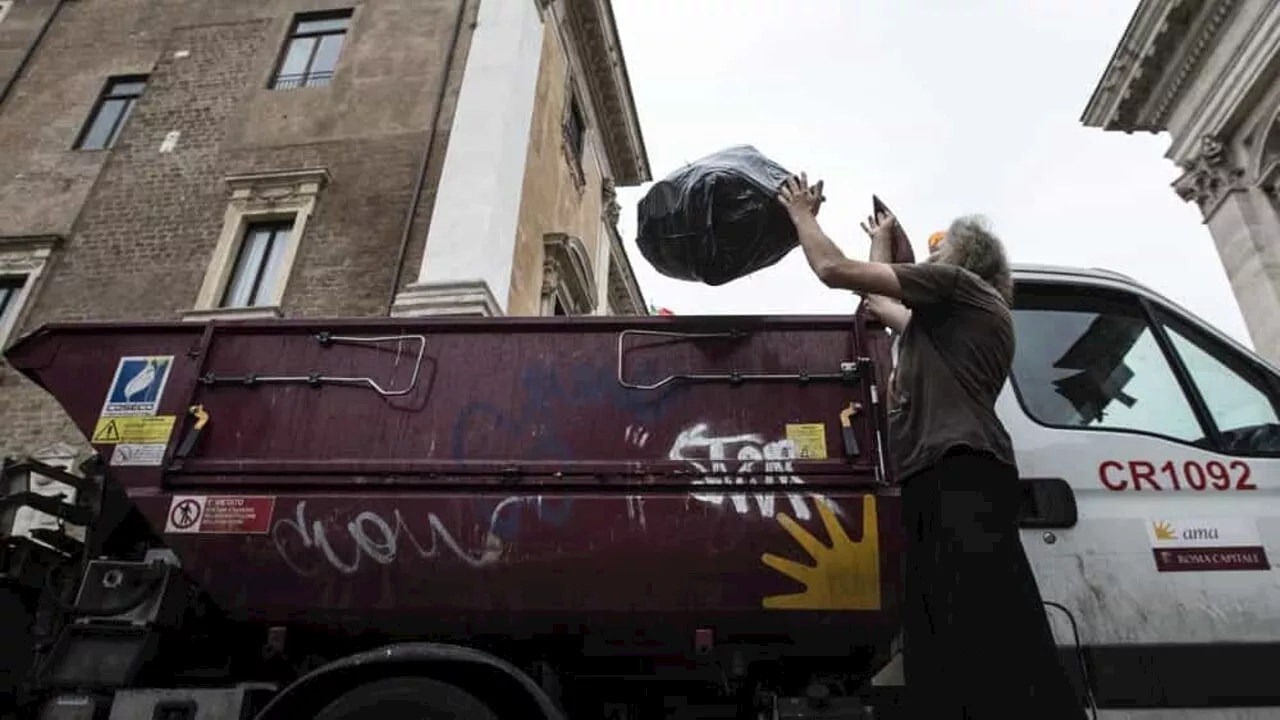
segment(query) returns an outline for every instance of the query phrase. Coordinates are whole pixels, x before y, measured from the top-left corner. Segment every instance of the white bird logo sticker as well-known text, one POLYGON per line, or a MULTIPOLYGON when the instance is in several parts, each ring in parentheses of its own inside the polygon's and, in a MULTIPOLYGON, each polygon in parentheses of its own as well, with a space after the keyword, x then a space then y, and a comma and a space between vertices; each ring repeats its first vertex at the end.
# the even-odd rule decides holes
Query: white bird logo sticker
POLYGON ((158 374, 155 360, 148 360, 143 369, 129 381, 124 389, 124 395, 126 400, 131 400, 136 396, 150 388, 155 381, 158 374))

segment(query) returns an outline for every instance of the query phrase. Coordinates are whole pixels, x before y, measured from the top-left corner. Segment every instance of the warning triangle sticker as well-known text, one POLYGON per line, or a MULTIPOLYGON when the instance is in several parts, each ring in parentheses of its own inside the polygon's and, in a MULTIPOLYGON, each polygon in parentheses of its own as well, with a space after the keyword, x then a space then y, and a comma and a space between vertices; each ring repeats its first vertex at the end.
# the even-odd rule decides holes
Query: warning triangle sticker
POLYGON ((110 420, 101 427, 92 439, 93 443, 105 443, 120 442, 120 437, 116 422, 115 420, 110 420))

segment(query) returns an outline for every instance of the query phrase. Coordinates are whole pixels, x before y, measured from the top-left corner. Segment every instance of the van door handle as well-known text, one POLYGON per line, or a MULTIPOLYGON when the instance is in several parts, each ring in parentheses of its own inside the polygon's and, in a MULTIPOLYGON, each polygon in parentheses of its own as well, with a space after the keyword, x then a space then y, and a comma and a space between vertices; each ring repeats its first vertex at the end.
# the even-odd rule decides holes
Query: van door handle
POLYGON ((1019 527, 1038 529, 1057 529, 1074 527, 1078 521, 1078 511, 1073 489, 1066 481, 1060 478, 1022 478, 1019 483, 1020 489, 1020 504, 1018 514, 1019 527))

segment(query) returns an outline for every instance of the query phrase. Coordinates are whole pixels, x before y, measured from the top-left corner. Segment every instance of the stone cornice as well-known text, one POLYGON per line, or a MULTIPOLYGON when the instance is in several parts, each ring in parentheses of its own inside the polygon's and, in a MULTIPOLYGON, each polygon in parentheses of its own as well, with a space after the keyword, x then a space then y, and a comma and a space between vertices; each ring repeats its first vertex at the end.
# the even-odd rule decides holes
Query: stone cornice
POLYGON ((1142 0, 1090 100, 1081 120, 1087 126, 1109 130, 1162 132, 1170 113, 1227 19, 1238 0, 1142 0))
POLYGON ((1169 0, 1142 0, 1132 15, 1123 35, 1091 96, 1081 119, 1086 126, 1109 128, 1124 98, 1132 93, 1130 82, 1132 78, 1141 77, 1148 62, 1148 56, 1153 53, 1154 40, 1159 32, 1163 18, 1168 9, 1169 0))
POLYGON ((244 195, 283 189, 296 191, 300 188, 311 194, 318 193, 331 178, 326 168, 306 168, 304 169, 273 172, 261 172, 233 175, 225 178, 225 183, 234 196, 244 195))
POLYGON ((635 275, 626 250, 616 227, 608 226, 608 238, 612 251, 613 262, 609 264, 608 289, 612 306, 623 314, 649 315, 648 307, 642 290, 635 275))
POLYGON ((1210 0, 1195 18, 1185 39, 1170 60, 1169 68, 1144 108, 1144 114, 1149 116, 1148 124, 1163 129, 1172 110, 1183 90, 1199 69, 1202 60, 1212 49, 1215 41, 1231 13, 1238 4, 1238 0, 1210 0))
POLYGON ((624 271, 619 271, 614 268, 610 269, 608 281, 609 304, 614 314, 628 316, 645 316, 650 314, 642 293, 630 272, 629 264, 624 271))
POLYGON ((0 252, 16 252, 41 249, 52 249, 61 245, 65 240, 64 235, 54 234, 40 234, 36 235, 0 235, 0 252))
POLYGON ((598 114, 598 130, 614 174, 614 180, 620 186, 637 186, 651 179, 649 163, 632 92, 630 82, 610 0, 560 0, 571 32, 575 39, 586 74, 585 81, 598 114))
POLYGON ((606 177, 602 185, 602 214, 609 242, 612 261, 609 265, 607 287, 611 306, 621 314, 638 315, 648 315, 648 310, 645 301, 617 228, 621 209, 617 199, 617 194, 614 182, 606 177))
POLYGON ((1255 144, 1259 139, 1254 136, 1262 129, 1255 127, 1245 130, 1248 113, 1256 109, 1270 108, 1276 101, 1274 96, 1256 97, 1272 85, 1280 53, 1280 0, 1266 0, 1264 4, 1241 7, 1241 13, 1247 8, 1253 12, 1252 20, 1233 42, 1230 55, 1220 64, 1221 68, 1198 106, 1190 111, 1190 121, 1175 134, 1166 156, 1178 163, 1185 163, 1196 154, 1198 139, 1206 135, 1229 135, 1233 143, 1255 144))

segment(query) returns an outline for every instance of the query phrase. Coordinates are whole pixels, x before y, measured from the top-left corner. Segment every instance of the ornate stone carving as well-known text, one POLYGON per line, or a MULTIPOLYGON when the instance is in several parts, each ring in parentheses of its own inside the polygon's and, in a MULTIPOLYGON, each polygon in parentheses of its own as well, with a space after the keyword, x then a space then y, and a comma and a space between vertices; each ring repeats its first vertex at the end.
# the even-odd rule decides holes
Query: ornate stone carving
POLYGON ((1225 145, 1218 139, 1210 135, 1207 135, 1201 138, 1201 157, 1210 162, 1217 164, 1225 161, 1225 145))
POLYGON ((61 241, 60 236, 32 236, 19 238, 0 238, 0 275, 31 275, 37 273, 43 269, 53 250, 61 241))
POLYGON ((245 210, 255 212, 275 209, 281 206, 305 202, 314 198, 330 179, 326 169, 320 168, 292 171, 239 175, 226 178, 232 201, 241 204, 245 210))
POLYGON ((602 185, 602 213, 609 226, 615 226, 619 223, 621 207, 617 200, 617 194, 614 181, 610 178, 604 178, 602 185))
POLYGON ((32 252, 24 252, 0 253, 0 275, 27 275, 39 269, 43 266, 45 259, 32 252))
POLYGON ((59 238, 49 237, 30 242, 7 245, 0 242, 0 275, 30 276, 42 271, 53 250, 54 245, 59 242, 59 238))
POLYGON ((1225 144, 1216 137, 1206 136, 1201 139, 1199 155, 1192 161, 1182 166, 1186 172, 1173 183, 1174 190, 1183 200, 1196 202, 1204 216, 1208 217, 1218 205, 1230 192, 1243 188, 1244 171, 1231 162, 1225 144))
POLYGON ((595 283, 591 268, 590 257, 581 239, 561 233, 544 235, 544 257, 542 294, 545 314, 549 314, 550 304, 553 299, 558 297, 567 313, 571 315, 589 314, 594 310, 596 294, 595 283))
POLYGON ((542 296, 546 298, 554 295, 561 290, 561 286, 560 275, 558 266, 549 259, 545 259, 543 266, 542 296))

